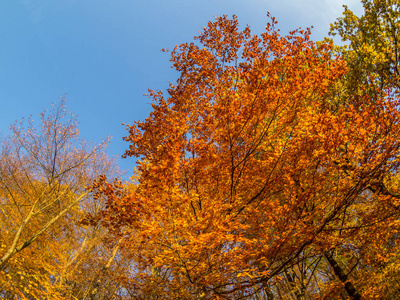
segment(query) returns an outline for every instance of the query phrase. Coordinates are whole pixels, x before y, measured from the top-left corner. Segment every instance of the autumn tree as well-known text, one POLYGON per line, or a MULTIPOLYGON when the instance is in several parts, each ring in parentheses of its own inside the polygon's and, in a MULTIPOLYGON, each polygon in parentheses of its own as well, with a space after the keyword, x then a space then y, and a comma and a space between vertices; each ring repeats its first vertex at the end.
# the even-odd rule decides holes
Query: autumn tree
POLYGON ((103 178, 94 185, 99 194, 108 198, 107 209, 90 222, 98 222, 110 229, 118 240, 122 237, 121 248, 135 260, 135 275, 131 282, 133 296, 139 299, 293 299, 327 297, 360 299, 362 294, 373 295, 363 280, 349 275, 360 254, 367 263, 375 259, 374 265, 384 264, 394 254, 386 245, 399 242, 392 237, 399 230, 396 185, 392 183, 399 165, 399 122, 398 99, 375 86, 349 94, 345 105, 335 105, 333 90, 347 74, 348 68, 342 57, 332 57, 332 43, 314 43, 309 39, 310 30, 296 30, 285 36, 280 35, 274 17, 260 36, 252 35, 248 26, 240 31, 237 19, 224 16, 209 23, 194 43, 182 44, 171 52, 172 65, 181 74, 176 84, 171 84, 166 97, 161 91, 150 91, 154 110, 147 119, 128 126, 129 134, 125 139, 131 144, 125 155, 138 157, 138 165, 133 188, 126 189, 103 178), (347 270, 336 257, 340 253, 350 253, 354 255, 341 256, 351 266, 347 270), (369 92, 373 87, 376 91, 373 96, 369 92))
POLYGON ((339 52, 345 57, 349 67, 349 73, 347 77, 348 84, 353 87, 358 86, 366 88, 374 83, 382 90, 389 87, 400 88, 399 80, 400 72, 399 65, 400 51, 399 47, 400 29, 400 2, 397 0, 361 0, 365 12, 359 17, 344 5, 344 9, 343 16, 339 18, 331 26, 330 35, 338 35, 347 46, 338 47, 339 52))
MULTIPOLYGON (((331 27, 330 35, 338 35, 346 45, 336 47, 336 51, 345 58, 349 71, 337 87, 335 91, 337 103, 345 106, 351 94, 363 93, 367 92, 372 99, 384 97, 397 99, 399 91, 399 50, 398 46, 400 23, 399 24, 400 2, 388 0, 362 0, 364 11, 361 16, 357 16, 345 6, 343 14, 331 27)), ((347 253, 344 259, 347 263, 342 263, 342 267, 347 269, 350 264, 351 272, 358 282, 364 282, 369 295, 377 294, 379 298, 384 294, 384 298, 399 297, 398 274, 394 271, 399 268, 396 262, 399 254, 396 250, 397 231, 392 228, 380 228, 379 233, 387 232, 392 238, 382 240, 379 247, 374 243, 372 247, 379 248, 379 252, 386 252, 386 258, 383 263, 380 259, 376 260, 380 253, 371 254, 368 245, 364 244, 362 249, 353 244, 353 254, 347 253), (348 262, 350 256, 353 263, 348 262)), ((367 190, 369 194, 382 193, 395 199, 398 198, 398 172, 387 173, 387 174, 367 190)), ((385 207, 384 211, 386 215, 390 214, 397 215, 399 206, 391 204, 385 207)), ((376 207, 367 206, 372 212, 376 207)), ((336 258, 341 259, 339 253, 336 258)))
MULTIPOLYGON (((66 111, 65 98, 58 104, 53 105, 52 110, 41 113, 39 125, 33 119, 23 120, 11 126, 12 135, 2 141, 0 164, 0 231, 1 235, 0 246, 0 298, 7 299, 75 299, 89 291, 89 296, 80 299, 95 299, 91 293, 97 284, 97 293, 101 295, 99 285, 105 277, 96 276, 98 270, 115 269, 115 253, 119 248, 108 247, 104 241, 107 232, 102 228, 81 225, 80 220, 88 213, 93 213, 102 209, 103 202, 93 198, 87 187, 101 174, 116 176, 118 172, 114 161, 108 157, 105 151, 106 141, 96 146, 80 138, 76 117, 66 111)), ((113 284, 107 287, 112 287, 119 282, 115 280, 113 284)), ((114 294, 115 290, 110 289, 109 294, 114 294)))

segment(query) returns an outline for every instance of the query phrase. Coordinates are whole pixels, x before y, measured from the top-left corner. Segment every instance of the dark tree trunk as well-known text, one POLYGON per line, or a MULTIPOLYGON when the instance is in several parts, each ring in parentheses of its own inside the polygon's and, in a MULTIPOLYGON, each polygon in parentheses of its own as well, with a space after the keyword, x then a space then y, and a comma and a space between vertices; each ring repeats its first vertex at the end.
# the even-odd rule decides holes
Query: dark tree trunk
POLYGON ((345 285, 344 287, 347 293, 351 299, 360 300, 363 298, 361 296, 350 281, 349 282, 347 276, 345 273, 334 258, 333 258, 332 254, 327 251, 327 252, 324 253, 324 256, 327 260, 330 265, 333 269, 335 274, 339 279, 345 285))

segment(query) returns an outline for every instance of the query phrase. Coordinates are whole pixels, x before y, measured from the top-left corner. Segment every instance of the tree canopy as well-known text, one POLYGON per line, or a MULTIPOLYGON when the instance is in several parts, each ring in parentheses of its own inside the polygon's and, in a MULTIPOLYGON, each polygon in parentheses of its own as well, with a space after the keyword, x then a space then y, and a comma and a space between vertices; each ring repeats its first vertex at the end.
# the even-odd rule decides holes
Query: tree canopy
POLYGON ((340 36, 347 45, 335 46, 330 38, 316 43, 310 39, 311 29, 297 29, 285 35, 280 32, 275 18, 268 14, 269 22, 261 34, 253 34, 248 26, 240 27, 236 17, 221 16, 210 22, 192 42, 181 44, 170 52, 172 65, 179 74, 178 80, 165 92, 149 90, 153 110, 146 119, 126 126, 129 146, 124 155, 138 158, 136 168, 129 181, 121 181, 115 164, 104 152, 105 144, 94 146, 78 138, 76 118, 66 113, 63 101, 49 113, 42 113, 39 128, 29 120, 12 126, 13 135, 2 141, 0 164, 0 296, 5 299, 355 299, 400 299, 400 254, 399 250, 400 210, 400 111, 398 58, 399 0, 362 0, 365 14, 357 18, 346 6, 343 15, 331 26, 331 34, 340 36))
MULTIPOLYGON (((366 80, 350 94, 351 74, 356 69, 345 60, 351 56, 335 56, 333 44, 328 42, 314 43, 309 38, 310 30, 296 30, 285 36, 280 34, 273 17, 260 36, 252 35, 248 26, 240 31, 237 19, 223 16, 208 24, 194 42, 182 44, 171 52, 172 65, 181 74, 176 84, 171 84, 167 96, 158 91, 150 91, 154 110, 147 119, 128 126, 129 134, 125 139, 131 144, 125 155, 138 157, 134 187, 122 196, 119 187, 100 179, 95 185, 109 200, 108 208, 98 220, 105 227, 112 228, 115 235, 124 237, 122 247, 137 263, 131 285, 136 298, 201 299, 288 299, 293 296, 298 299, 347 297, 357 299, 387 295, 395 265, 399 210, 397 187, 397 172, 399 164, 399 117, 397 89, 386 89, 392 81, 379 77, 385 84, 376 85, 374 80, 366 80)), ((375 70, 364 75, 366 79, 380 76, 375 70)))

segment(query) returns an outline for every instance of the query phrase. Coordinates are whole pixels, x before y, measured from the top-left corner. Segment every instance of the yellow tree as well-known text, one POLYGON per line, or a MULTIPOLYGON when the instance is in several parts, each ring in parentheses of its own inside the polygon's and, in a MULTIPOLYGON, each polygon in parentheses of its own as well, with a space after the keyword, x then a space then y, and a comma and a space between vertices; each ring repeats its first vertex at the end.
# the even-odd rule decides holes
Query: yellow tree
POLYGON ((336 22, 331 25, 330 35, 339 35, 348 45, 339 49, 346 59, 349 66, 348 82, 353 88, 358 85, 366 87, 372 83, 375 83, 382 89, 389 87, 400 87, 399 81, 400 71, 399 67, 400 51, 399 45, 400 39, 400 1, 396 0, 361 0, 364 8, 364 14, 358 18, 346 5, 342 17, 338 18, 336 22))
MULTIPOLYGON (((347 45, 342 47, 337 47, 338 52, 346 59, 349 69, 348 73, 335 91, 339 105, 346 105, 348 97, 352 94, 368 92, 371 98, 388 97, 388 99, 398 97, 399 87, 399 56, 400 2, 396 0, 361 0, 365 11, 359 18, 345 6, 344 15, 331 25, 331 35, 339 35, 347 45)), ((382 228, 376 232, 377 238, 384 233, 388 234, 387 238, 381 240, 380 245, 368 246, 368 239, 360 240, 353 244, 353 253, 341 253, 347 257, 342 264, 342 268, 350 267, 352 275, 367 288, 366 294, 376 294, 382 296, 383 292, 388 299, 390 293, 394 298, 400 296, 394 292, 400 288, 396 282, 399 278, 396 270, 400 267, 396 263, 399 254, 396 248, 397 243, 396 239, 397 231, 392 228, 382 228), (380 256, 382 252, 386 253, 386 258, 383 262, 380 256), (362 267, 351 268, 357 264, 362 267), (378 253, 372 249, 379 249, 378 253), (387 255, 388 251, 392 255, 387 255), (349 263, 349 259, 354 262, 349 263)), ((398 177, 397 172, 387 173, 387 174, 371 186, 364 197, 372 197, 371 194, 381 193, 394 198, 399 198, 398 189, 398 177)), ((392 203, 383 207, 375 206, 377 202, 371 201, 367 207, 371 214, 379 212, 384 215, 392 214, 397 215, 399 207, 392 203)), ((364 233, 370 237, 372 231, 364 233)))
MULTIPOLYGON (((88 244, 92 244, 97 240, 97 245, 102 245, 98 236, 104 235, 104 230, 85 229, 79 226, 79 220, 85 214, 102 206, 92 198, 87 188, 99 174, 115 174, 115 163, 105 153, 106 141, 95 147, 79 138, 76 117, 65 110, 65 100, 61 100, 59 104, 53 106, 51 110, 40 115, 40 124, 36 125, 32 118, 11 125, 12 135, 2 142, 0 164, 0 232, 1 236, 0 245, 0 296, 5 299, 12 299, 16 296, 20 299, 40 299, 48 297, 55 299, 63 297, 67 275, 79 255, 88 252, 88 244), (65 284, 57 290, 57 284, 65 284)), ((106 265, 107 258, 103 257, 102 262, 97 260, 97 265, 106 265)), ((104 251, 109 252, 103 243, 104 251)), ((92 248, 91 254, 97 253, 92 248)))

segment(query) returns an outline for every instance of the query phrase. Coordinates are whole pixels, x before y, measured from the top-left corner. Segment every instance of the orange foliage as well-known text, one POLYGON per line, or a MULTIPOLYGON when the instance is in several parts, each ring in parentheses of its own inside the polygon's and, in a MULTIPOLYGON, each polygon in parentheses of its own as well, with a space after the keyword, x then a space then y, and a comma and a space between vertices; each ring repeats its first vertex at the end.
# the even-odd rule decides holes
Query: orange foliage
MULTIPOLYGON (((310 30, 296 30, 285 36, 279 35, 274 17, 260 36, 252 36, 249 27, 239 31, 237 19, 224 16, 209 24, 196 39, 198 43, 182 44, 171 52, 171 60, 180 77, 175 85, 171 84, 166 98, 162 92, 150 91, 154 110, 146 120, 127 127, 130 135, 124 139, 131 144, 125 155, 139 157, 135 181, 131 188, 106 182, 103 177, 94 185, 97 191, 108 198, 108 208, 97 218, 118 237, 123 236, 122 248, 136 262, 132 277, 128 278, 132 297, 147 299, 159 297, 163 299, 235 299, 258 296, 271 299, 278 294, 282 278, 297 279, 298 264, 335 255, 347 255, 347 263, 360 256, 364 262, 376 265, 388 261, 394 250, 388 246, 399 228, 399 199, 387 183, 393 180, 399 164, 399 104, 396 96, 378 91, 372 95, 357 93, 338 106, 333 104, 334 92, 331 88, 347 73, 346 63, 339 57, 331 58, 331 44, 315 44, 309 38, 310 30)), ((337 281, 320 273, 319 277, 303 286, 310 298, 324 297, 325 292, 340 294, 345 286, 337 272, 337 281)), ((358 293, 368 293, 365 287, 355 282, 358 293)), ((310 279, 315 274, 311 267, 304 271, 310 279)))

